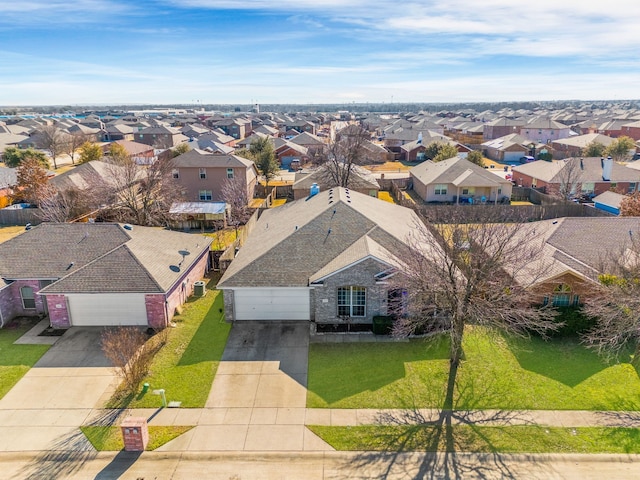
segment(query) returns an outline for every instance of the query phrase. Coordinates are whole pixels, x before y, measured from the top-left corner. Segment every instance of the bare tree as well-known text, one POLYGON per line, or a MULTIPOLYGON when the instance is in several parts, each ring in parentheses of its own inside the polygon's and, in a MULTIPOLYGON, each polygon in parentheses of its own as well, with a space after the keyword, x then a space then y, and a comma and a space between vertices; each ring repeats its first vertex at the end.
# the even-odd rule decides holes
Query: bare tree
POLYGON ((322 166, 324 173, 324 180, 328 187, 350 187, 351 177, 356 167, 362 165, 366 162, 366 151, 364 147, 365 143, 370 140, 371 135, 365 127, 359 124, 353 124, 337 132, 333 141, 329 143, 325 149, 318 151, 316 155, 312 158, 312 163, 322 166))
POLYGON ((586 333, 583 338, 587 344, 605 358, 610 360, 619 358, 630 349, 634 352, 632 362, 636 368, 640 368, 640 309, 640 240, 630 232, 629 238, 622 239, 620 250, 613 252, 609 252, 608 256, 601 261, 602 265, 599 270, 603 272, 598 278, 600 287, 594 292, 585 298, 583 310, 588 315, 594 318, 596 323, 595 327, 586 333))
POLYGON ((139 225, 155 226, 166 225, 169 221, 169 210, 172 203, 183 199, 183 193, 173 177, 174 165, 171 158, 165 157, 145 166, 138 166, 134 160, 127 156, 107 157, 110 174, 107 179, 103 177, 97 178, 95 191, 108 202, 107 209, 112 219, 139 225))
POLYGON ((562 168, 557 175, 558 185, 557 196, 564 200, 569 200, 580 190, 582 174, 584 167, 582 158, 571 158, 564 161, 562 168))
POLYGON ((57 191, 52 186, 46 193, 39 203, 39 216, 43 221, 56 222, 66 222, 71 221, 98 209, 100 204, 105 201, 93 189, 83 190, 75 188, 57 191))
POLYGON ((63 147, 63 151, 70 156, 73 165, 75 163, 75 155, 78 150, 84 143, 88 141, 87 136, 80 132, 75 132, 66 134, 64 138, 65 140, 63 147))
POLYGON ((54 169, 58 169, 56 159, 60 154, 64 152, 68 134, 56 124, 44 126, 38 130, 37 138, 38 148, 48 150, 54 165, 54 169))
POLYGON ((477 214, 475 223, 467 223, 464 218, 453 219, 449 224, 417 224, 409 247, 398 253, 402 267, 394 282, 396 289, 403 292, 391 307, 396 313, 397 319, 394 326, 394 334, 404 336, 418 332, 428 335, 445 335, 450 338, 450 364, 456 369, 463 355, 462 347, 465 325, 482 325, 521 335, 534 331, 543 334, 557 325, 553 322, 554 310, 547 308, 534 308, 540 301, 531 287, 540 281, 547 268, 542 256, 545 242, 540 233, 536 233, 535 224, 521 222, 501 223, 494 213, 481 214, 477 214))
POLYGON ((226 203, 230 205, 232 222, 237 225, 238 224, 245 224, 251 215, 251 212, 248 206, 248 199, 246 183, 241 179, 236 177, 237 178, 228 179, 224 182, 221 189, 222 197, 226 203))

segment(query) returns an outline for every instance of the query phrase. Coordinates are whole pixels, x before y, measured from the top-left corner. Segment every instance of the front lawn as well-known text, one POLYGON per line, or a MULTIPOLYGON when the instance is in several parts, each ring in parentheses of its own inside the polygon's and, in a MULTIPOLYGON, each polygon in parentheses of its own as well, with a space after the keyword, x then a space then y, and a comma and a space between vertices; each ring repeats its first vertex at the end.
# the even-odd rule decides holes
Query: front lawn
POLYGON ((447 451, 485 453, 589 453, 640 454, 640 429, 617 427, 588 427, 568 428, 525 425, 517 426, 497 426, 453 425, 452 427, 416 425, 414 426, 371 426, 343 427, 309 426, 311 430, 337 450, 350 451, 420 451, 424 452, 447 451))
POLYGON ((149 390, 143 394, 141 389, 137 396, 120 397, 117 395, 109 401, 109 407, 151 408, 161 407, 161 397, 153 394, 153 389, 165 389, 167 401, 182 401, 182 407, 203 408, 207 400, 213 379, 223 352, 231 325, 224 322, 222 292, 208 289, 216 283, 212 280, 207 289, 207 294, 201 298, 192 297, 183 307, 183 312, 174 318, 175 328, 170 328, 166 345, 155 356, 148 376, 144 381, 150 384, 149 390))
POLYGON ((14 386, 43 355, 49 349, 49 345, 14 345, 13 343, 31 328, 35 325, 32 321, 17 321, 9 324, 0 330, 0 400, 14 386))
MULTIPOLYGON (((456 409, 478 409, 605 410, 640 410, 640 378, 630 363, 608 365, 576 340, 560 339, 545 341, 538 338, 520 339, 490 333, 483 329, 469 328, 466 332, 464 344, 464 359, 458 371, 454 404, 456 409)), ((312 344, 310 349, 307 406, 311 408, 437 408, 442 407, 448 374, 448 342, 442 341, 414 339, 405 343, 366 343, 312 344)))

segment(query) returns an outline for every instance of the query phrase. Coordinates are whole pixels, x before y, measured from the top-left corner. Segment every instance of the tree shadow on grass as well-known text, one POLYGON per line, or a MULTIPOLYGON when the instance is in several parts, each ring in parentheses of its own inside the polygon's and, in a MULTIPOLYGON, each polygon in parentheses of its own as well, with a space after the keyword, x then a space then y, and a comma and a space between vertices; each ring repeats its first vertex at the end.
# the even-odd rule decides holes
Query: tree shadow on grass
POLYGON ((330 406, 342 400, 364 392, 374 392, 407 376, 407 365, 413 362, 442 361, 448 358, 448 342, 432 340, 425 349, 425 341, 417 339, 410 342, 317 344, 311 344, 309 359, 309 379, 308 390, 318 396, 330 406))
POLYGON ((581 345, 577 339, 558 339, 544 340, 537 337, 525 338, 520 338, 509 336, 504 336, 509 348, 523 369, 545 376, 570 387, 574 387, 610 366, 594 352, 581 345))
POLYGON ((518 412, 510 411, 472 412, 455 410, 457 367, 451 363, 442 408, 428 412, 418 409, 382 413, 377 420, 379 424, 401 427, 381 439, 377 438, 375 448, 356 456, 355 465, 369 472, 374 470, 380 473, 375 478, 385 479, 392 478, 433 479, 495 478, 512 479, 517 477, 503 455, 498 454, 490 439, 473 427, 481 425, 501 425, 524 424, 529 422, 518 412), (465 450, 472 440, 474 444, 474 450, 482 453, 470 454, 465 450), (460 425, 470 425, 470 429, 460 429, 460 425))

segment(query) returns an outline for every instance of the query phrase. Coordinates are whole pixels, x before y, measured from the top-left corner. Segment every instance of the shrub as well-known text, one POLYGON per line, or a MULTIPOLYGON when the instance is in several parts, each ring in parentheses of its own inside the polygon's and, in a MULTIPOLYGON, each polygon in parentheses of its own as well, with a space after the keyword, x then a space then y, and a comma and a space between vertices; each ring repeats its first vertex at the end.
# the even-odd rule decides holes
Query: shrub
POLYGON ((549 335, 553 337, 576 337, 585 332, 591 329, 595 326, 596 322, 594 318, 587 315, 583 312, 581 307, 557 307, 558 312, 555 318, 555 322, 563 324, 557 330, 549 332, 549 335))
POLYGON ((373 316, 373 333, 377 335, 390 335, 392 331, 394 320, 392 316, 373 316))

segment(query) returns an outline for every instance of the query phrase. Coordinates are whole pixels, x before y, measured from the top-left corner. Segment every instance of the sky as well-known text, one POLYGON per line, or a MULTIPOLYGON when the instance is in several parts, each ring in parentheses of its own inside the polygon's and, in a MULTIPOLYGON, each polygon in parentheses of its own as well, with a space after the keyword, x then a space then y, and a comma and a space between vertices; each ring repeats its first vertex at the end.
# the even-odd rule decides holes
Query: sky
POLYGON ((512 0, 316 0, 0 0, 0 105, 192 104, 424 102, 466 102, 639 99, 640 95, 640 3, 636 0, 537 0, 525 3, 512 0))

